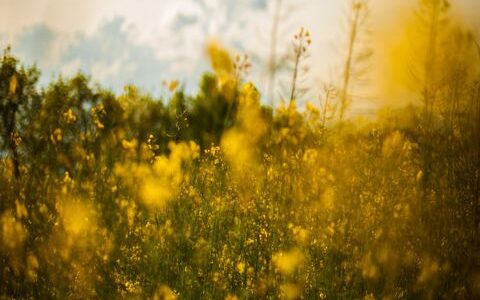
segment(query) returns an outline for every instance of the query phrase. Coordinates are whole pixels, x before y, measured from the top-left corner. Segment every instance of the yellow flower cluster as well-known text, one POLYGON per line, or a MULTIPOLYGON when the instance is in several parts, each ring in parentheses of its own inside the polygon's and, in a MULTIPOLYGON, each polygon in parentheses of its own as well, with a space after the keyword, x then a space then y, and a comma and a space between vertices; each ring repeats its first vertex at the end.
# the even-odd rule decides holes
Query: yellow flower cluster
MULTIPOLYGON (((155 211, 160 211, 164 210, 169 202, 175 198, 183 181, 188 180, 188 176, 184 172, 185 167, 198 157, 199 153, 199 148, 194 142, 184 143, 174 143, 172 142, 168 145, 170 152, 169 156, 164 155, 156 157, 152 166, 142 164, 118 165, 115 172, 121 177, 124 183, 133 188, 138 188, 138 192, 141 202, 149 208, 155 211)), ((125 142, 126 146, 130 146, 129 142, 125 142)))
POLYGON ((237 88, 238 77, 237 79, 235 73, 234 63, 228 51, 221 46, 217 41, 213 40, 208 44, 207 51, 213 69, 218 78, 218 87, 223 96, 229 101, 233 101, 237 88))
POLYGON ((62 114, 63 118, 67 124, 69 124, 74 123, 77 119, 77 117, 71 108, 70 108, 65 112, 62 114))
POLYGON ((260 103, 260 96, 255 86, 251 83, 247 83, 241 88, 237 120, 235 126, 224 134, 221 142, 221 146, 226 158, 231 164, 233 168, 241 172, 242 168, 247 167, 251 169, 258 165, 258 154, 255 149, 258 148, 258 144, 266 131, 266 126, 262 118, 260 103))

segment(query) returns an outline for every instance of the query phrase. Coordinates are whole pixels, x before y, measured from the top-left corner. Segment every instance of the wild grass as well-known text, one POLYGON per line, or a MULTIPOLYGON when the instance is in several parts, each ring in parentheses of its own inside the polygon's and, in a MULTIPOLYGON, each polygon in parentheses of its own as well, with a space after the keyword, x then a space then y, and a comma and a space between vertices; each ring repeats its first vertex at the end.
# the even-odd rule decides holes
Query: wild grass
MULTIPOLYGON (((92 83, 84 74, 53 80, 45 90, 37 87, 39 71, 22 65, 7 48, 0 61, 0 298, 42 298, 267 299, 471 299, 480 297, 479 227, 480 223, 480 87, 478 45, 468 30, 448 29, 447 39, 455 38, 456 48, 445 42, 429 22, 428 53, 422 80, 417 102, 399 109, 379 109, 375 118, 346 117, 349 101, 356 101, 349 92, 355 47, 350 48, 340 87, 327 86, 319 104, 309 103, 305 109, 297 109, 296 73, 292 74, 291 96, 276 107, 264 106, 256 86, 244 79, 250 65, 245 55, 234 59, 216 42, 208 48, 213 71, 204 75, 195 95, 186 95, 176 80, 168 83, 169 99, 156 99, 130 85, 118 96, 92 83)), ((303 28, 297 37, 296 62, 301 60, 311 35, 303 28)), ((430 0, 422 7, 435 14, 441 2, 430 0)), ((355 17, 364 6, 354 6, 355 17)))

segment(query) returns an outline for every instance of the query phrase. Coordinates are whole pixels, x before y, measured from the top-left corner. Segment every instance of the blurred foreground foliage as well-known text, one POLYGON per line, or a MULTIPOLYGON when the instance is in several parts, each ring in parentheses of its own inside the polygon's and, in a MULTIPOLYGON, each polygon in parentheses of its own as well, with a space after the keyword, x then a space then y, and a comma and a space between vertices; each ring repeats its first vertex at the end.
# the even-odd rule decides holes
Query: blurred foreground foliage
POLYGON ((252 83, 243 83, 226 52, 214 45, 209 49, 214 72, 203 75, 197 95, 188 96, 172 81, 168 99, 156 99, 129 85, 120 96, 92 84, 85 75, 57 79, 41 90, 37 89, 38 69, 23 67, 7 49, 0 61, 0 290, 1 298, 119 298, 190 299, 282 298, 287 299, 400 299, 423 298, 470 299, 480 297, 480 198, 480 87, 478 73, 458 69, 459 63, 444 66, 443 73, 451 77, 436 90, 436 102, 426 112, 420 104, 394 110, 380 110, 376 118, 338 122, 326 116, 324 108, 310 103, 305 109, 297 109, 294 100, 275 109, 261 105, 259 93, 252 83))

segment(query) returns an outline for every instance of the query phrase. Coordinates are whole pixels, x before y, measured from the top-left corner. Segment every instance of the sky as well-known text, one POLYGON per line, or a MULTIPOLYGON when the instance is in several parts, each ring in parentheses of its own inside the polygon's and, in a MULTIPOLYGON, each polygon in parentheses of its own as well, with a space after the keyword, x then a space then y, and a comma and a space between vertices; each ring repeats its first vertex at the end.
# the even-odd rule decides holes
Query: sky
MULTIPOLYGON (((14 54, 27 64, 36 64, 42 70, 41 85, 45 84, 62 74, 68 76, 80 70, 90 75, 94 81, 120 94, 125 84, 133 83, 156 96, 162 93, 162 81, 177 79, 190 91, 194 92, 201 74, 210 69, 205 52, 206 43, 214 37, 234 53, 249 53, 253 67, 249 78, 259 85, 260 90, 265 90, 267 80, 266 63, 269 52, 271 27, 274 11, 274 0, 57 0, 0 0, 0 47, 11 45, 14 54)), ((324 84, 337 80, 339 65, 344 54, 341 50, 345 39, 347 0, 283 0, 279 30, 279 56, 288 49, 293 35, 302 25, 311 30, 313 40, 309 58, 308 85, 319 87, 324 84)), ((409 1, 371 0, 374 23, 373 30, 381 22, 386 22, 383 18, 394 15, 399 6, 405 7, 409 1)), ((480 10, 480 0, 456 0, 454 5, 457 12, 480 28, 475 12, 480 10)), ((313 89, 309 97, 316 97, 317 90, 313 89)))

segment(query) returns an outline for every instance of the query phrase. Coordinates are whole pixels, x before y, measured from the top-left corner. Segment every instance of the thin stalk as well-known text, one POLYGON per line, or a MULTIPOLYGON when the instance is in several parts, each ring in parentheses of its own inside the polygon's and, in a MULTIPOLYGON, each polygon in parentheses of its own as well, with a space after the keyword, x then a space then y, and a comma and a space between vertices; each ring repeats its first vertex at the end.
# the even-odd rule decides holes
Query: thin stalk
POLYGON ((348 92, 350 88, 351 78, 353 63, 353 57, 355 49, 355 46, 358 34, 358 25, 360 16, 360 12, 361 6, 354 6, 354 17, 351 25, 349 37, 349 41, 347 57, 345 64, 344 72, 343 83, 341 94, 341 102, 339 118, 343 122, 344 115, 348 104, 348 92))

